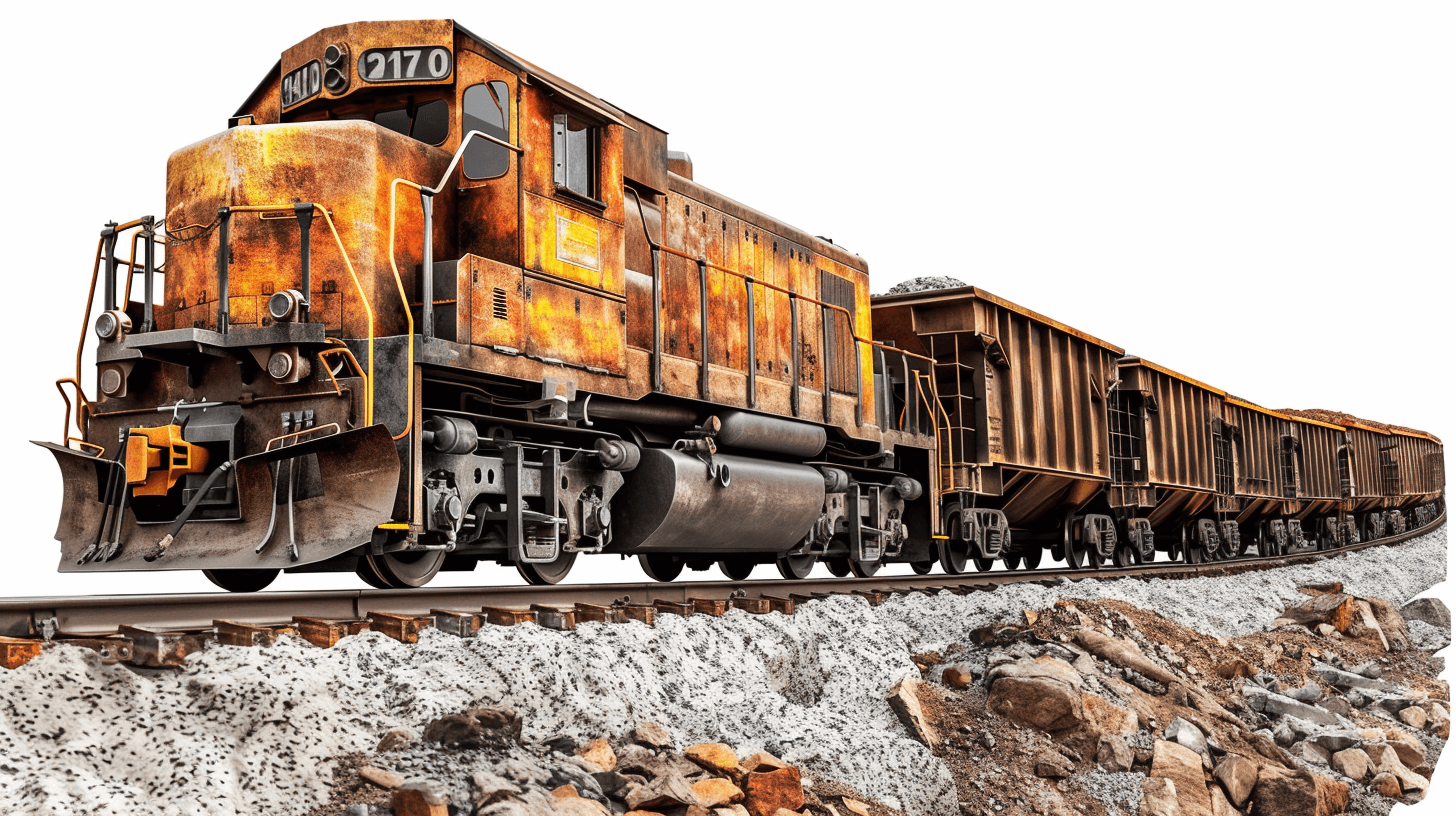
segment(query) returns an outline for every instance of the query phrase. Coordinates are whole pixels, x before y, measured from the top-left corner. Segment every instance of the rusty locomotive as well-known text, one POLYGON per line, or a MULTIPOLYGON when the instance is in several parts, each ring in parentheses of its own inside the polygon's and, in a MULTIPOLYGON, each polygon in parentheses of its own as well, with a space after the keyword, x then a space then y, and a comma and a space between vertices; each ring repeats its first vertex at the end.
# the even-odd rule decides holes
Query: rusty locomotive
POLYGON ((656 581, 715 564, 734 580, 769 562, 786 578, 804 578, 822 560, 835 575, 871 575, 887 562, 910 563, 917 572, 1038 566, 1045 552, 1076 567, 1149 560, 1159 552, 1195 561, 1348 542, 1435 518, 1445 488, 1441 441, 1423 433, 1263 409, 974 287, 871 298, 862 258, 696 184, 688 155, 669 151, 666 132, 446 20, 350 24, 322 30, 286 51, 222 132, 173 153, 167 167, 166 215, 106 225, 99 240, 75 374, 57 382, 68 407, 63 440, 48 444, 64 474, 65 502, 58 530, 62 571, 198 569, 228 591, 261 590, 281 571, 353 571, 374 587, 414 587, 486 559, 512 565, 532 584, 561 581, 581 553, 633 555, 656 581), (95 333, 95 378, 82 377, 82 346, 95 333))

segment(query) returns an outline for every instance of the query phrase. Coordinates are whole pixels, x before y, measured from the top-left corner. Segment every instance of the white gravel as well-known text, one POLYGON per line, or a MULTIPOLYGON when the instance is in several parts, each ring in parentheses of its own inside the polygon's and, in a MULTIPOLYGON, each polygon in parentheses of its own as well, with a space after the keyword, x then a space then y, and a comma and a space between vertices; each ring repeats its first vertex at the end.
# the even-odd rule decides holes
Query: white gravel
POLYGON ((1056 587, 1023 585, 964 596, 902 596, 874 608, 855 596, 806 603, 795 615, 662 616, 657 626, 586 624, 569 633, 528 626, 486 628, 470 641, 427 630, 416 647, 367 632, 325 650, 291 639, 269 649, 210 647, 179 671, 143 672, 101 664, 90 650, 56 646, 20 669, 0 672, 0 814, 297 814, 327 801, 328 760, 348 752, 371 750, 382 732, 479 705, 510 705, 524 714, 526 739, 620 737, 641 719, 666 725, 680 744, 725 740, 741 752, 765 749, 801 766, 809 777, 842 781, 907 812, 932 815, 957 813, 956 790, 945 766, 905 733, 883 698, 890 684, 915 670, 909 655, 962 642, 972 627, 1051 605, 1058 597, 1117 598, 1159 612, 1208 634, 1235 635, 1265 626, 1304 583, 1343 580, 1354 593, 1403 601, 1445 577, 1445 529, 1398 548, 1376 548, 1306 566, 1214 579, 1066 583, 1056 587))

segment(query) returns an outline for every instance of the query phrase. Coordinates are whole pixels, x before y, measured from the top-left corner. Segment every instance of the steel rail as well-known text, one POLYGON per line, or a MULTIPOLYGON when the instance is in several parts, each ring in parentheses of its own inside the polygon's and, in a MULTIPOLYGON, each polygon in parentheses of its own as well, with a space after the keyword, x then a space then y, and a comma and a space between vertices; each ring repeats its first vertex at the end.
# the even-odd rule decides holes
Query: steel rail
POLYGON ((873 592, 892 593, 989 590, 1003 584, 1026 582, 1056 583, 1064 579, 1181 578, 1279 567, 1378 546, 1396 545, 1440 528, 1447 521, 1444 509, 1432 523, 1400 534, 1328 550, 1204 563, 1162 562, 1123 568, 1081 569, 1064 568, 943 575, 787 580, 709 581, 489 587, 448 587, 395 590, 348 590, 280 592, 46 597, 0 600, 0 636, 31 639, 46 634, 88 637, 114 634, 121 625, 162 630, 207 630, 220 620, 260 624, 286 623, 296 615, 336 620, 360 620, 372 614, 427 615, 432 609, 479 610, 484 606, 527 609, 533 605, 568 606, 579 603, 609 606, 621 600, 640 605, 659 601, 724 600, 731 597, 768 598, 873 592))

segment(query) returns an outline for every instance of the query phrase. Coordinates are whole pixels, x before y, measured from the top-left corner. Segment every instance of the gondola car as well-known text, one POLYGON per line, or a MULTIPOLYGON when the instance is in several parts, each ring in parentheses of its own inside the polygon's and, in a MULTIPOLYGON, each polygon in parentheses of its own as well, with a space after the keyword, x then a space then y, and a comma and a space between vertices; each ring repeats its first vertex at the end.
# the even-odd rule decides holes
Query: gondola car
MULTIPOLYGON (((667 132, 447 20, 356 23, 324 29, 286 50, 223 130, 170 155, 164 215, 105 225, 98 243, 75 373, 56 382, 68 406, 62 439, 46 443, 64 474, 64 504, 58 530, 62 571, 199 570, 228 591, 261 590, 281 571, 353 571, 374 587, 420 587, 442 570, 469 570, 483 560, 514 566, 529 583, 560 582, 582 554, 634 555, 657 581, 713 566, 737 580, 770 563, 786 578, 802 578, 821 561, 836 575, 870 576, 886 563, 908 562, 918 570, 1037 566, 1045 549, 1073 566, 1152 558, 1156 548, 1194 557, 1236 554, 1239 526, 1291 515, 1290 496, 1224 489, 1223 392, 1131 357, 1118 347, 977 289, 871 300, 864 258, 697 184, 688 154, 668 150, 667 132), (95 371, 81 368, 88 332, 95 332, 95 371)), ((1388 454, 1421 479, 1380 483, 1355 499, 1363 513, 1431 507, 1442 491, 1440 442, 1416 437, 1388 454)), ((1354 483, 1365 490, 1368 451, 1357 439, 1354 483)), ((1351 508, 1311 495, 1316 512, 1343 515, 1351 508)))

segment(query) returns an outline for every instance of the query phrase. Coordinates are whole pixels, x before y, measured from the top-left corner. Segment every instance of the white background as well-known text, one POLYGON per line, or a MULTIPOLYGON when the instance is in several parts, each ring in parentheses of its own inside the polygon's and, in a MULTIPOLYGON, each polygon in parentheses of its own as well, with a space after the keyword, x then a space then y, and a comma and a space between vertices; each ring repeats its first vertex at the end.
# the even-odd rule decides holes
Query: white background
MULTIPOLYGON (((323 27, 358 19, 445 16, 669 131, 671 148, 691 152, 699 182, 866 256, 876 292, 910 276, 956 276, 1270 408, 1325 407, 1452 436, 1450 306, 1456 208, 1456 12, 1446 3, 1357 4, 1340 2, 847 4, 399 3, 176 4, 161 2, 90 13, 37 2, 7 13, 4 205, 8 230, 0 448, 6 528, 0 596, 94 592, 195 591, 211 588, 197 575, 58 576, 53 533, 61 482, 49 455, 24 440, 58 438, 62 408, 51 381, 69 373, 97 232, 104 221, 163 211, 165 157, 173 150, 218 131, 285 48, 323 27)), ((283 576, 275 588, 359 587, 352 576, 283 576)), ((635 566, 610 563, 574 577, 637 579, 635 566)), ((441 582, 515 582, 514 574, 488 568, 441 582)), ((1435 787, 1440 801, 1456 801, 1451 759, 1435 787)))

